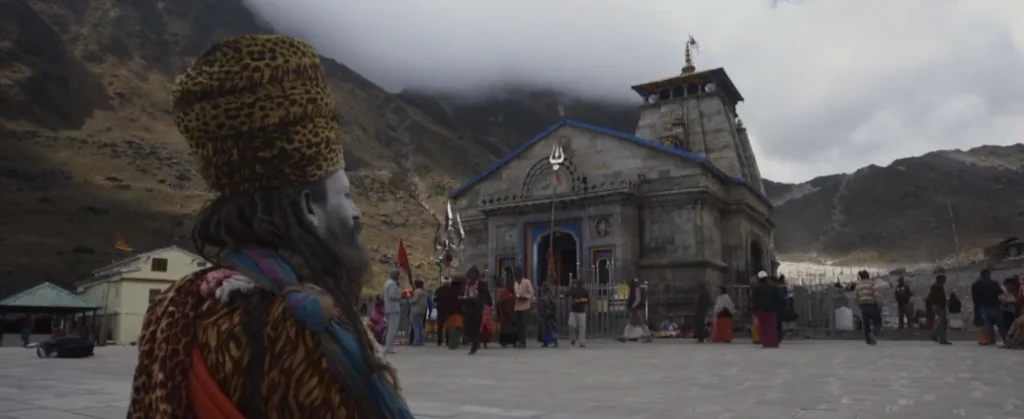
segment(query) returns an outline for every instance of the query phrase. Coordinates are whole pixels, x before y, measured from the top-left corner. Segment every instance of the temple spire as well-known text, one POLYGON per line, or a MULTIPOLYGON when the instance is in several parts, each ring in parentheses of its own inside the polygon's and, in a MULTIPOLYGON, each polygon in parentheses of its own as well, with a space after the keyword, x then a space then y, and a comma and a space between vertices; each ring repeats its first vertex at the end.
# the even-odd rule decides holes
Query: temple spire
POLYGON ((685 51, 685 64, 682 70, 682 75, 693 74, 695 71, 695 67, 693 61, 692 53, 699 49, 699 46, 691 34, 686 44, 685 51))

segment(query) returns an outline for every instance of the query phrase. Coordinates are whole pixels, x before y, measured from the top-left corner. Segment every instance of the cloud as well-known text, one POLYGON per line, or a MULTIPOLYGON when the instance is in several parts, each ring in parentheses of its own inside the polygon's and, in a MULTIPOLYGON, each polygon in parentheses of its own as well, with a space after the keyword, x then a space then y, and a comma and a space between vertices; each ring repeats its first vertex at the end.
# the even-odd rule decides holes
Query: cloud
POLYGON ((888 165, 892 160, 933 150, 1019 142, 1024 131, 1024 1, 1016 0, 553 0, 247 0, 250 8, 282 32, 306 38, 324 54, 346 64, 391 91, 409 87, 463 90, 509 81, 555 85, 590 96, 641 103, 628 86, 676 74, 682 65, 684 42, 691 33, 703 47, 695 57, 697 68, 724 67, 747 100, 738 110, 752 136, 764 176, 780 181, 802 181, 818 175, 852 171, 868 164, 888 165))

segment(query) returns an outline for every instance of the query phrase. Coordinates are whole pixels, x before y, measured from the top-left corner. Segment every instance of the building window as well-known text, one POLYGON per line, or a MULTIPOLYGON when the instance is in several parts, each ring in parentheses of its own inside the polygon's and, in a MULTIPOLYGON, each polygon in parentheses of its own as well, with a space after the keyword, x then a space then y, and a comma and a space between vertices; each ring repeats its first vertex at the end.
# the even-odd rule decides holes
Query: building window
POLYGON ((158 272, 167 272, 168 266, 168 260, 164 258, 153 258, 151 262, 151 271, 158 272))
POLYGON ((149 289, 149 295, 148 300, 149 304, 152 304, 162 291, 160 288, 149 289))

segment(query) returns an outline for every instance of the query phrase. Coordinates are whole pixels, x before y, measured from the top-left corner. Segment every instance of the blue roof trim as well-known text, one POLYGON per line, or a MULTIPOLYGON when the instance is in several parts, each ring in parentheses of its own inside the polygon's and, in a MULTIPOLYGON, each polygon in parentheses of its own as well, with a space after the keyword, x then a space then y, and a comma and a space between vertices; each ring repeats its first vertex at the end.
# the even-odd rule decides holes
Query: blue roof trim
POLYGON ((514 158, 559 129, 564 126, 569 126, 594 132, 628 141, 664 152, 672 154, 700 164, 712 173, 716 178, 744 186, 770 207, 773 207, 767 197, 742 178, 728 175, 712 164, 707 158, 691 152, 667 146, 657 142, 626 133, 582 122, 571 120, 561 120, 526 142, 508 154, 449 193, 449 198, 454 199, 498 170, 514 158))

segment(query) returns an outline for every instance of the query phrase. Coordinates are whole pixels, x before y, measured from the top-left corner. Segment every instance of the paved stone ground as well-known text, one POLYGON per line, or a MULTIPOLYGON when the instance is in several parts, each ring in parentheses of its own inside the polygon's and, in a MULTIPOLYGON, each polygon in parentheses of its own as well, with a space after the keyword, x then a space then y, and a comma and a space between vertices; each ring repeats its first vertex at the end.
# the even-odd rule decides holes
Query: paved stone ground
MULTIPOLYGON (((648 344, 595 343, 586 349, 573 348, 512 350, 490 349, 468 358, 463 351, 450 351, 434 347, 416 348, 402 347, 394 357, 408 400, 419 418, 470 418, 607 419, 623 418, 738 419, 814 418, 821 419, 939 419, 965 417, 976 419, 1024 418, 1024 352, 979 347, 966 343, 945 347, 925 342, 883 342, 875 348, 854 341, 793 341, 776 350, 763 350, 749 344, 701 345, 673 340, 648 344)), ((0 419, 47 419, 123 418, 130 389, 130 376, 134 366, 134 347, 101 347, 94 358, 77 360, 37 359, 33 352, 18 348, 0 348, 0 419)))

